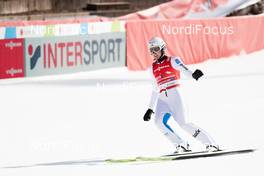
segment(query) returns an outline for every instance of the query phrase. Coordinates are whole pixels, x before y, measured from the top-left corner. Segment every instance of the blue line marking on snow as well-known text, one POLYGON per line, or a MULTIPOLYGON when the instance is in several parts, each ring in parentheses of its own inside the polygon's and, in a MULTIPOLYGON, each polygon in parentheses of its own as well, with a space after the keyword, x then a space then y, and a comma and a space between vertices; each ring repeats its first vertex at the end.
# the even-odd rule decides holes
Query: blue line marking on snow
POLYGON ((174 132, 171 128, 167 123, 171 116, 171 114, 167 113, 163 116, 163 123, 170 131, 174 133, 174 132))

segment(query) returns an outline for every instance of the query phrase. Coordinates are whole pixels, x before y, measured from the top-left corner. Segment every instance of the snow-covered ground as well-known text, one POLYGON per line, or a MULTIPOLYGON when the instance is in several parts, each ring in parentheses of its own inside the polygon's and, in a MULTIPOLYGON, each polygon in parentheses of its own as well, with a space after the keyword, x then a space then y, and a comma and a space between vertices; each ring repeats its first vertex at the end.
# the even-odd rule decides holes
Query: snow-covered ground
MULTIPOLYGON (((256 152, 249 154, 197 159, 145 164, 88 165, 81 161, 97 158, 112 158, 136 156, 155 156, 170 153, 174 151, 173 147, 154 125, 153 121, 144 122, 142 118, 148 106, 151 90, 150 77, 146 71, 136 72, 129 71, 125 68, 119 68, 73 74, 10 80, 0 80, 0 176, 16 176, 25 175, 30 176, 73 175, 77 176, 98 175, 129 175, 133 176, 149 175, 153 176, 170 175, 200 175, 204 176, 241 175, 263 175, 264 145, 264 50, 249 55, 235 56, 231 58, 218 60, 210 60, 200 64, 188 66, 192 69, 199 68, 204 71, 205 75, 199 82, 183 78, 181 92, 187 108, 188 120, 206 129, 216 140, 222 148, 258 148, 256 152), (39 163, 65 162, 71 161, 64 165, 32 166, 39 163), (11 166, 29 166, 33 167, 7 168, 11 166)), ((202 148, 201 144, 191 140, 195 150, 202 148)))

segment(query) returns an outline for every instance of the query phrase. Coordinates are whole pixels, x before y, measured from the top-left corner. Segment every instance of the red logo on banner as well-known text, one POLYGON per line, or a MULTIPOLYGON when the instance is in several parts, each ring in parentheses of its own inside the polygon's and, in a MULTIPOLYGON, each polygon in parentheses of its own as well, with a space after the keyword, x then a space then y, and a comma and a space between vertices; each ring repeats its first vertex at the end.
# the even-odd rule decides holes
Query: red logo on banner
POLYGON ((10 39, 6 40, 1 40, 0 43, 0 79, 5 78, 24 77, 24 53, 23 48, 24 44, 23 39, 10 39))

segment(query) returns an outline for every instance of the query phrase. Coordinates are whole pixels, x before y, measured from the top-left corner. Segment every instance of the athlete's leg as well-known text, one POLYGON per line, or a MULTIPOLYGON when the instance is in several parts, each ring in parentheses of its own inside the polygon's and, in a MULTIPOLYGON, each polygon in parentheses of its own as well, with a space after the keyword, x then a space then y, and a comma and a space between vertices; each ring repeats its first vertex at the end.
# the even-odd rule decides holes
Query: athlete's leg
POLYGON ((156 125, 165 136, 172 142, 175 147, 178 147, 180 145, 185 147, 187 145, 187 141, 186 141, 179 136, 175 130, 177 129, 173 129, 168 123, 168 122, 171 117, 171 113, 169 110, 167 103, 162 100, 159 99, 157 103, 157 107, 155 111, 155 123, 156 125))
POLYGON ((185 113, 183 102, 180 95, 178 91, 174 91, 172 92, 168 95, 173 97, 170 97, 170 105, 169 107, 173 117, 176 122, 188 133, 202 143, 207 146, 210 145, 216 145, 215 141, 213 139, 206 131, 201 128, 197 126, 192 123, 186 123, 185 118, 186 114, 185 113))

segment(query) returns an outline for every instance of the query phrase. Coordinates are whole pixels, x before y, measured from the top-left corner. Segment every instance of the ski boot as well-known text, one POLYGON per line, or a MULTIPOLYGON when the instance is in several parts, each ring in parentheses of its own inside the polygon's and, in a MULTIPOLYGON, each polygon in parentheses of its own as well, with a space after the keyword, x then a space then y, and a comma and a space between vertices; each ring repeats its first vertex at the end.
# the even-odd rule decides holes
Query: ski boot
POLYGON ((188 152, 192 152, 191 151, 189 148, 189 144, 188 144, 184 146, 183 145, 179 145, 176 147, 176 151, 173 153, 176 154, 188 152))
POLYGON ((214 152, 221 151, 218 145, 213 145, 211 144, 206 146, 206 151, 209 152, 214 152))

